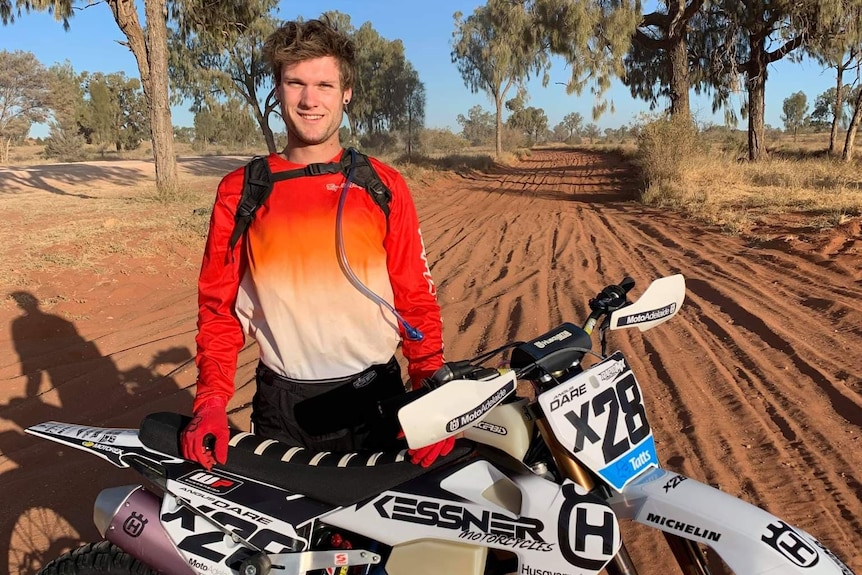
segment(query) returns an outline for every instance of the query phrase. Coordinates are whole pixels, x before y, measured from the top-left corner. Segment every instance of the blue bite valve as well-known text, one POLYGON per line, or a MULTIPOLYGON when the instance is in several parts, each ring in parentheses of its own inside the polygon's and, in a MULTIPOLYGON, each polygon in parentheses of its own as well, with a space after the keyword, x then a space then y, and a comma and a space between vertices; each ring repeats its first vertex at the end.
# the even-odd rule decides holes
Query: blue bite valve
POLYGON ((409 340, 414 341, 422 341, 424 338, 424 334, 420 330, 409 325, 406 321, 402 321, 402 324, 405 330, 406 335, 409 340))

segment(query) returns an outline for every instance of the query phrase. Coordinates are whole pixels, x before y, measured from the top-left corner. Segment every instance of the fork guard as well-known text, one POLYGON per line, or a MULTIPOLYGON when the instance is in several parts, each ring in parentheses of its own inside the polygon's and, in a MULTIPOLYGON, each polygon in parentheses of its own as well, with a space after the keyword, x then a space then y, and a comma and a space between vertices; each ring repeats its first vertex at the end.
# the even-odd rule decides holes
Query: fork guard
POLYGON ((734 572, 743 575, 778 573, 798 575, 852 575, 852 571, 828 549, 808 533, 785 522, 764 510, 717 489, 680 474, 662 469, 654 469, 626 486, 624 490, 608 502, 620 518, 632 519, 647 526, 711 547, 734 572))

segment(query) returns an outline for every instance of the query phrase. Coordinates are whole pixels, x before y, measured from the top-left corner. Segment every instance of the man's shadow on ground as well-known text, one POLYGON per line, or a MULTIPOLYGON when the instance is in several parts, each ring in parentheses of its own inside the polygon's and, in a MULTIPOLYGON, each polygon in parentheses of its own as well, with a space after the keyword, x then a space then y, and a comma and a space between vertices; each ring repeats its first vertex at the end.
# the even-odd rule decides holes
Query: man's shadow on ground
MULTIPOLYGON (((20 291, 10 294, 20 309, 20 315, 12 321, 11 333, 22 376, 27 380, 24 397, 14 397, 0 407, 0 420, 13 423, 20 430, 45 420, 108 427, 136 427, 153 402, 157 401, 160 408, 181 412, 190 410, 190 392, 182 390, 173 376, 193 361, 189 348, 179 346, 157 351, 148 365, 139 365, 124 371, 119 369, 112 359, 102 354, 95 343, 82 337, 73 323, 64 318, 42 311, 37 299, 29 292, 20 291), (161 375, 157 369, 162 365, 176 366, 166 375, 161 375)), ((137 482, 138 478, 84 453, 13 430, 0 432, 0 454, 16 467, 1 474, 3 486, 0 506, 4 510, 0 523, 0 557, 8 557, 9 574, 30 575, 65 551, 101 539, 92 522, 93 503, 98 492, 105 487, 137 482)))

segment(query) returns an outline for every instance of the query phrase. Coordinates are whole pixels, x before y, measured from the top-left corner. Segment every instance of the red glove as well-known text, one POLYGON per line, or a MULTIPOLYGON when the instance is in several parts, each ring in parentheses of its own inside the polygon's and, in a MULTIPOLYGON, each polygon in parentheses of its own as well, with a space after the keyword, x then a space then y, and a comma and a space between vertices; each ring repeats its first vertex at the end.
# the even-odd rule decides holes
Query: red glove
POLYGON ((211 398, 203 403, 194 414, 192 421, 186 426, 181 435, 181 450, 184 458, 198 462, 209 471, 216 462, 222 464, 226 463, 229 437, 229 433, 225 401, 219 398, 211 398), (215 441, 211 448, 204 445, 207 435, 212 435, 215 441))
POLYGON ((414 449, 409 449, 408 452, 411 458, 411 462, 427 468, 439 457, 447 456, 453 449, 455 441, 455 437, 449 437, 436 443, 426 446, 414 449))

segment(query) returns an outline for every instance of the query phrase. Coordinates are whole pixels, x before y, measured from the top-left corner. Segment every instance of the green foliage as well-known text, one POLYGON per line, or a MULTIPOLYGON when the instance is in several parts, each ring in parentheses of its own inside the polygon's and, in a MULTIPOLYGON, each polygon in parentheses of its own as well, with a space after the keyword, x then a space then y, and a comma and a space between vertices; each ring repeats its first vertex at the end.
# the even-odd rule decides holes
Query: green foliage
POLYGON ((532 107, 525 107, 516 110, 511 114, 507 120, 507 125, 512 128, 520 130, 527 136, 528 142, 532 144, 541 141, 548 128, 548 119, 543 109, 532 107))
POLYGON ((243 149, 252 147, 260 143, 261 137, 256 124, 244 102, 237 99, 232 99, 223 103, 219 102, 211 103, 204 109, 197 112, 194 117, 194 135, 193 148, 197 151, 206 151, 213 145, 236 147, 243 149))
POLYGON ((86 80, 86 93, 88 97, 85 101, 78 122, 89 142, 94 143, 103 148, 110 146, 117 150, 133 150, 138 148, 149 132, 148 116, 146 109, 146 103, 139 80, 135 78, 127 78, 123 72, 109 74, 95 73, 86 80))
POLYGON ((581 134, 583 137, 588 139, 590 144, 596 143, 594 142, 601 137, 601 131, 598 126, 594 123, 590 123, 585 126, 581 132, 581 134))
POLYGON ((839 125, 846 127, 851 113, 849 108, 854 100, 851 91, 852 86, 848 84, 843 87, 842 94, 842 100, 840 108, 836 109, 836 95, 837 89, 833 86, 817 96, 815 100, 814 107, 810 115, 810 125, 816 129, 826 129, 830 127, 833 119, 837 116, 839 125))
POLYGON ((375 30, 370 22, 366 22, 351 35, 357 48, 356 82, 349 110, 350 120, 356 131, 365 134, 371 134, 408 128, 415 132, 424 125, 425 88, 412 64, 406 58, 403 43, 400 39, 386 40, 375 30))
POLYGON ((378 155, 383 155, 392 153, 396 151, 398 147, 398 140, 395 134, 387 132, 373 132, 361 136, 359 141, 360 145, 360 149, 367 153, 378 155))
POLYGON ((182 127, 174 126, 174 138, 176 142, 187 144, 190 144, 194 141, 195 131, 193 127, 182 127))
POLYGON ((783 109, 782 120, 787 131, 792 131, 795 137, 798 132, 799 128, 805 124, 808 107, 807 98, 804 92, 799 91, 786 98, 783 102, 783 109))
MULTIPOLYGON (((630 48, 633 35, 642 18, 640 1, 634 0, 583 2, 574 2, 570 0, 532 0, 525 3, 531 16, 531 25, 527 32, 528 43, 534 45, 538 44, 548 52, 562 57, 571 73, 566 92, 580 94, 588 84, 592 84, 592 91, 600 97, 610 86, 611 78, 625 76, 623 58, 630 48)), ((597 117, 606 107, 605 102, 598 102, 592 116, 597 117)))
POLYGON ((566 131, 566 141, 579 134, 582 128, 583 118, 581 114, 577 112, 572 112, 563 117, 563 118, 559 125, 566 131))
POLYGON ((77 127, 65 127, 57 121, 50 124, 50 132, 44 143, 44 156, 47 158, 67 162, 81 161, 86 159, 85 146, 86 142, 84 136, 78 131, 77 127))
POLYGON ((28 134, 32 122, 44 122, 48 115, 48 104, 50 96, 49 74, 33 53, 20 51, 10 52, 3 49, 0 53, 0 161, 5 162, 9 143, 22 141, 28 134))
POLYGON ((649 186, 655 185, 660 186, 677 182, 681 177, 688 162, 698 154, 701 147, 695 125, 688 118, 662 118, 649 123, 640 128, 637 143, 636 163, 640 166, 644 179, 649 186))
POLYGON ((421 149, 426 153, 441 153, 450 154, 461 151, 468 147, 471 143, 461 136, 454 134, 450 129, 423 129, 421 133, 421 149))
POLYGON ((473 146, 485 145, 489 144, 493 141, 495 132, 495 120, 493 114, 484 110, 478 105, 471 107, 466 116, 459 114, 456 121, 462 126, 462 136, 473 146))
POLYGON ((531 74, 545 73, 544 82, 547 83, 547 70, 550 64, 542 39, 534 34, 534 20, 528 9, 530 4, 505 0, 488 0, 487 4, 476 8, 472 15, 465 18, 461 12, 454 13, 455 27, 451 57, 467 87, 474 93, 485 92, 494 100, 497 114, 496 131, 496 152, 498 157, 502 151, 502 106, 506 95, 513 86, 522 87, 531 74))

